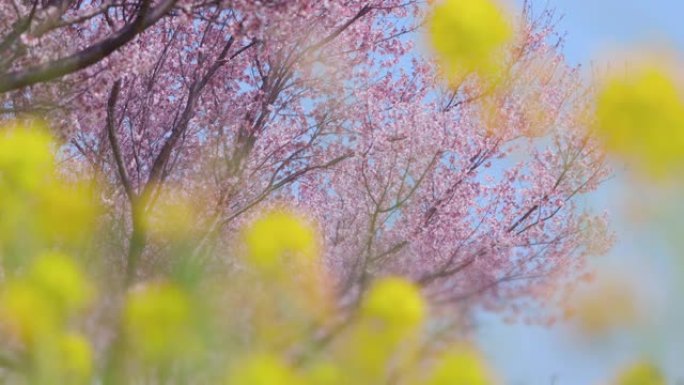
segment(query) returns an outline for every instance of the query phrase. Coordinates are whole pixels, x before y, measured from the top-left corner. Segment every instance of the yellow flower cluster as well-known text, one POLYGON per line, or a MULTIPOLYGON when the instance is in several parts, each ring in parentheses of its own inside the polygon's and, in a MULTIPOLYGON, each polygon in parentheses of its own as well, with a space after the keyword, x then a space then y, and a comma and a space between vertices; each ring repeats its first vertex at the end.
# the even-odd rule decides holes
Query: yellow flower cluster
POLYGON ((50 135, 38 127, 25 128, 19 127, 4 127, 0 137, 0 168, 3 174, 3 187, 7 188, 12 187, 17 190, 33 192, 44 182, 46 177, 53 171, 54 163, 51 146, 52 142, 50 135))
MULTIPOLYGON (((0 134, 0 218, 4 280, 0 284, 0 335, 14 344, 2 348, 2 353, 20 357, 16 374, 22 384, 74 385, 90 383, 147 383, 148 378, 159 384, 172 377, 190 383, 198 376, 207 380, 201 383, 225 383, 232 385, 332 385, 385 383, 390 379, 401 385, 462 383, 466 385, 492 384, 488 371, 479 356, 458 345, 426 363, 420 353, 428 309, 418 287, 404 278, 388 277, 372 280, 353 307, 342 311, 335 306, 320 256, 319 240, 311 223, 290 210, 281 208, 264 213, 243 231, 244 266, 231 272, 230 280, 222 276, 191 284, 165 271, 130 288, 106 281, 108 297, 95 298, 95 285, 88 278, 76 254, 66 250, 86 250, 78 245, 78 239, 89 232, 95 213, 85 189, 77 191, 57 176, 52 141, 45 131, 15 127, 0 134), (115 337, 96 354, 89 338, 81 331, 100 312, 110 315, 112 329, 88 331, 115 337), (73 229, 65 230, 65 223, 73 224, 73 229), (94 363, 96 357, 106 361, 94 363)), ((180 237, 172 228, 162 229, 149 237, 180 237)), ((187 209, 177 209, 171 217, 180 222, 191 215, 187 209)))
MULTIPOLYGON (((188 197, 182 194, 183 188, 158 187, 158 195, 152 209, 142 213, 145 230, 153 240, 157 240, 166 241, 170 240, 178 242, 191 237, 198 226, 198 209, 188 197)), ((193 199, 197 202, 204 202, 201 198, 193 194, 193 199)))
POLYGON ((659 369, 651 363, 646 361, 638 362, 625 368, 618 376, 613 385, 665 385, 666 383, 665 379, 659 369))
POLYGON ((0 318, 9 333, 17 338, 27 349, 29 360, 34 369, 30 375, 49 384, 73 384, 84 383, 90 377, 92 366, 92 356, 90 344, 84 336, 69 329, 69 321, 82 311, 90 303, 93 293, 92 286, 74 260, 65 255, 56 253, 46 253, 35 258, 24 275, 14 277, 5 282, 0 289, 0 318))
POLYGON ((275 384, 288 385, 305 385, 305 380, 300 376, 289 366, 278 357, 272 354, 266 354, 262 353, 247 357, 234 367, 234 373, 230 375, 226 385, 271 385, 275 384))
POLYGON ((481 356, 471 347, 467 346, 463 346, 457 349, 453 349, 440 358, 426 385, 449 385, 453 384, 474 385, 483 385, 492 384, 493 382, 490 372, 484 364, 481 356))
POLYGON ((582 335, 588 338, 593 338, 608 334, 612 331, 633 328, 639 325, 646 313, 643 308, 638 296, 629 282, 616 276, 607 275, 601 278, 600 284, 592 286, 590 290, 586 290, 569 299, 566 310, 566 317, 573 319, 582 335))
POLYGON ((481 76, 488 76, 497 75, 503 63, 505 46, 511 43, 513 36, 513 27, 506 14, 495 0, 444 0, 436 5, 428 22, 428 29, 430 40, 442 70, 450 81, 458 80, 470 73, 475 73, 481 76))
MULTIPOLYGON (((484 385, 494 383, 480 356, 462 346, 456 346, 438 357, 428 370, 420 365, 421 337, 428 310, 418 287, 406 279, 398 277, 379 278, 372 283, 358 305, 358 312, 326 350, 308 356, 304 365, 292 365, 281 352, 282 344, 257 344, 267 350, 254 354, 248 354, 246 359, 238 360, 229 374, 228 385, 262 384, 303 385, 342 385, 352 383, 360 385, 383 383, 389 378, 403 378, 399 383, 412 384, 433 384, 462 383, 466 385, 484 385)), ((314 264, 319 256, 315 232, 305 220, 288 210, 278 209, 265 213, 245 230, 246 261, 253 269, 263 272, 283 271, 290 265, 298 266, 314 264)), ((274 310, 284 303, 292 304, 291 297, 307 296, 307 292, 326 292, 325 281, 310 281, 303 292, 298 284, 288 285, 282 282, 301 280, 307 269, 299 269, 296 273, 280 276, 271 274, 261 275, 262 285, 276 287, 274 291, 265 291, 267 311, 259 310, 259 318, 265 325, 260 324, 258 320, 254 323, 257 332, 269 339, 281 339, 297 328, 297 322, 307 325, 311 322, 326 322, 337 317, 322 318, 295 317, 274 310)), ((314 306, 327 305, 311 297, 314 306)), ((288 339, 290 343, 303 337, 301 333, 297 337, 288 339)))
POLYGON ((414 285, 404 279, 393 277, 380 280, 375 284, 369 292, 363 304, 362 311, 366 317, 373 318, 380 320, 386 325, 393 326, 399 326, 403 328, 411 328, 421 324, 425 316, 425 305, 419 293, 414 285))
POLYGON ((24 127, 6 127, 0 130, 0 213, 0 256, 5 268, 12 270, 21 265, 21 256, 34 255, 44 249, 55 246, 72 247, 81 243, 92 233, 96 212, 90 189, 85 184, 64 181, 56 174, 54 152, 51 136, 39 125, 24 127))
POLYGON ((315 232, 300 218, 295 215, 284 210, 275 210, 260 218, 249 228, 245 235, 245 244, 247 248, 248 261, 256 268, 266 271, 276 270, 283 266, 283 258, 290 257, 293 263, 298 265, 302 262, 314 260, 317 255, 315 232))
POLYGON ((657 177, 669 175, 680 175, 684 167, 684 104, 683 91, 677 87, 673 76, 665 69, 652 64, 638 69, 624 77, 610 77, 599 91, 596 109, 596 130, 604 139, 608 150, 633 161, 638 170, 657 177))
POLYGON ((389 363, 396 367, 396 370, 407 370, 415 359, 419 343, 419 338, 426 311, 424 302, 417 287, 405 279, 395 277, 381 278, 369 288, 360 306, 359 319, 349 328, 348 335, 341 339, 337 349, 343 372, 354 377, 359 384, 369 384, 381 383, 390 373, 389 363))
POLYGON ((127 341, 133 351, 145 360, 155 362, 166 361, 179 356, 193 352, 194 335, 192 327, 192 308, 190 298, 179 288, 169 283, 151 283, 129 293, 124 312, 124 319, 127 341))
POLYGON ((5 337, 15 341, 24 349, 26 362, 22 362, 29 371, 26 375, 33 383, 50 384, 78 384, 87 382, 92 372, 93 357, 88 339, 72 328, 71 322, 85 310, 94 298, 94 288, 75 259, 61 251, 74 248, 88 237, 92 229, 96 212, 89 190, 79 183, 67 183, 57 176, 52 138, 42 126, 35 124, 5 127, 0 132, 0 260, 5 281, 0 284, 0 326, 5 337))

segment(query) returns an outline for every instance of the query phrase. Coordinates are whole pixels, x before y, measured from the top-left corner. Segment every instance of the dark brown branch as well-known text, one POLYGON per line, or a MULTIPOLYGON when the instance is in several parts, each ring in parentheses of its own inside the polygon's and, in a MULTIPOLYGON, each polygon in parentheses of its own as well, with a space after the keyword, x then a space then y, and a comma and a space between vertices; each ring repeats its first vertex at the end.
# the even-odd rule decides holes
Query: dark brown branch
POLYGON ((0 76, 0 93, 8 92, 38 83, 52 80, 88 67, 102 60, 129 42, 136 36, 155 23, 169 12, 177 0, 166 0, 154 9, 149 9, 151 0, 143 0, 141 7, 135 20, 128 24, 108 38, 69 56, 29 68, 8 73, 0 76))
POLYGON ((337 29, 331 34, 317 43, 307 49, 307 51, 312 51, 321 48, 329 43, 339 36, 343 32, 350 26, 358 20, 367 14, 372 10, 372 7, 368 5, 364 5, 357 13, 357 14, 337 29))
POLYGON ((38 2, 36 1, 33 5, 28 16, 24 19, 17 21, 13 29, 3 40, 0 44, 0 53, 4 52, 7 49, 18 39, 21 34, 28 30, 35 15, 36 10, 38 2))
POLYGON ((119 142, 116 133, 115 114, 115 110, 121 85, 121 80, 117 80, 114 84, 111 91, 107 106, 107 132, 109 141, 117 168, 118 174, 130 203, 133 204, 135 197, 135 195, 126 170, 121 151, 119 142))

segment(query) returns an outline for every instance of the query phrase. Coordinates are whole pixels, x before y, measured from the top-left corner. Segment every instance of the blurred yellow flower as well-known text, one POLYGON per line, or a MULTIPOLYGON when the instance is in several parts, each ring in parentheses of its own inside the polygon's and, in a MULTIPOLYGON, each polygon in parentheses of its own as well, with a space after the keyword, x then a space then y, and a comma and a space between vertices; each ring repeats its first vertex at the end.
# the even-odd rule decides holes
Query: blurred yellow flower
POLYGON ((53 140, 49 134, 43 127, 35 125, 25 127, 13 126, 4 128, 0 133, 0 215, 0 253, 3 257, 4 267, 13 270, 23 264, 26 256, 54 246, 67 247, 78 245, 92 234, 97 214, 92 192, 86 185, 73 181, 64 181, 56 173, 53 140))
POLYGON ((589 337, 593 337, 610 332, 611 330, 636 326, 642 319, 643 312, 633 287, 627 281, 614 277, 608 277, 603 279, 599 285, 579 294, 572 298, 566 309, 566 317, 574 319, 581 333, 589 337))
POLYGON ((36 258, 29 267, 27 275, 22 277, 12 279, 4 284, 0 296, 0 314, 12 333, 16 334, 26 343, 44 343, 44 338, 51 338, 60 328, 64 326, 70 315, 86 306, 89 302, 93 295, 93 289, 90 283, 71 258, 65 255, 56 253, 47 253, 36 258))
POLYGON ((41 289, 24 280, 13 280, 6 283, 0 292, 0 317, 11 333, 16 334, 25 344, 32 344, 37 341, 56 332, 59 318, 52 303, 41 289))
POLYGON ((389 382, 389 377, 394 370, 398 372, 405 370, 415 361, 419 346, 415 335, 401 335, 394 330, 385 330, 377 328, 370 328, 368 324, 361 324, 345 339, 340 344, 340 349, 337 357, 344 379, 350 380, 342 384, 352 383, 359 385, 372 385, 389 382))
MULTIPOLYGON (((178 241, 185 239, 193 234, 193 230, 197 228, 198 212, 197 207, 187 197, 180 193, 180 188, 159 187, 161 191, 152 211, 145 213, 145 223, 146 230, 152 237, 163 240, 178 241)), ((195 196, 195 202, 202 202, 202 199, 195 196)))
POLYGON ((63 254, 52 252, 41 255, 34 260, 29 270, 28 277, 33 284, 44 292, 45 297, 49 299, 52 304, 62 311, 68 314, 81 309, 88 304, 94 296, 94 288, 85 276, 78 265, 69 257, 63 254))
POLYGON ((495 0, 445 0, 436 5, 428 22, 428 30, 432 46, 437 55, 439 63, 450 81, 456 80, 472 72, 482 75, 493 75, 497 73, 503 63, 503 48, 513 39, 513 27, 506 14, 495 0))
POLYGON ((233 366, 228 378, 227 385, 303 385, 305 382, 298 376, 296 372, 276 356, 269 354, 256 354, 240 362, 240 364, 233 366))
POLYGON ((425 316, 426 311, 424 302, 418 289, 415 285, 405 279, 397 277, 389 277, 380 279, 370 288, 362 304, 362 313, 365 317, 380 320, 388 326, 398 326, 408 328, 413 328, 419 326, 422 322, 425 316))
POLYGON ((663 176, 684 169, 684 101, 681 90, 677 88, 673 76, 665 69, 652 65, 632 72, 625 77, 613 77, 607 80, 598 94, 596 114, 596 130, 604 139, 608 150, 635 161, 637 168, 654 176, 663 176))
POLYGON ((51 184, 46 186, 37 196, 39 204, 35 209, 37 213, 36 217, 40 220, 39 226, 46 241, 70 245, 77 244, 92 234, 97 214, 97 207, 93 199, 93 191, 85 184, 74 182, 64 182, 56 180, 51 184))
POLYGON ((151 283, 132 291, 129 295, 125 307, 124 313, 125 326, 129 343, 135 352, 145 359, 152 361, 163 361, 193 351, 191 323, 192 313, 190 299, 180 288, 168 283, 151 283))
POLYGON ((368 291, 360 306, 360 317, 350 329, 347 337, 341 338, 338 346, 339 358, 343 372, 347 378, 352 378, 355 384, 369 384, 384 383, 392 369, 403 369, 413 361, 419 345, 419 332, 426 314, 425 304, 417 287, 406 279, 395 277, 386 277, 375 281, 368 291))
POLYGON ((80 383, 85 380, 91 375, 93 367, 93 354, 91 346, 88 340, 82 335, 74 333, 61 336, 59 344, 59 350, 60 356, 55 358, 62 362, 61 372, 63 373, 73 381, 80 383))
POLYGON ((54 169, 54 163, 51 146, 52 138, 46 131, 37 127, 27 128, 9 127, 3 129, 0 134, 0 176, 1 190, 8 184, 12 188, 24 191, 35 191, 45 178, 50 176, 54 169))
POLYGON ((253 223, 247 230, 244 237, 247 250, 247 259, 255 267, 264 271, 272 271, 282 267, 283 257, 292 257, 293 262, 309 262, 315 260, 318 254, 315 231, 304 219, 284 210, 275 210, 267 213, 253 223))
POLYGON ((482 358, 473 348, 465 346, 460 346, 449 350, 444 356, 440 357, 429 378, 425 385, 450 385, 454 384, 465 385, 488 385, 493 383, 492 377, 482 358))
POLYGON ((614 385, 665 385, 666 382, 660 370, 654 364, 647 362, 638 362, 628 367, 622 371, 614 382, 614 385))
POLYGON ((348 383, 348 373, 344 373, 341 368, 330 362, 324 362, 326 361, 317 363, 307 371, 307 382, 311 385, 344 385, 348 383), (346 377, 347 381, 344 381, 346 377))

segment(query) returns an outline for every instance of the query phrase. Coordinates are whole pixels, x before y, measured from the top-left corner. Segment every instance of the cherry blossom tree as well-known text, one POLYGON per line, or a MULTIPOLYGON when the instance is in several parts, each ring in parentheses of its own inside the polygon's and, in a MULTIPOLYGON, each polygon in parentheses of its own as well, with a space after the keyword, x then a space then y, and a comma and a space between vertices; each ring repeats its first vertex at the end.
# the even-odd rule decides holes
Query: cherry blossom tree
POLYGON ((26 1, 2 0, 0 27, 0 93, 4 118, 17 118, 28 112, 43 114, 64 141, 64 164, 100 182, 108 216, 122 225, 112 231, 108 262, 129 283, 164 270, 164 245, 154 241, 144 218, 162 207, 160 198, 169 189, 189 200, 200 223, 192 231, 194 243, 186 252, 194 258, 231 267, 238 229, 260 209, 285 204, 298 207, 316 222, 322 235, 325 261, 342 304, 352 306, 376 277, 399 273, 419 283, 434 305, 468 309, 475 305, 513 314, 554 299, 565 285, 584 273, 586 256, 603 252, 609 243, 604 218, 587 212, 580 199, 610 175, 599 145, 586 128, 589 99, 577 69, 565 63, 552 12, 534 12, 528 4, 516 19, 516 38, 501 58, 504 74, 494 78, 471 75, 447 83, 426 47, 422 26, 430 8, 426 3, 409 0, 296 0, 26 1))

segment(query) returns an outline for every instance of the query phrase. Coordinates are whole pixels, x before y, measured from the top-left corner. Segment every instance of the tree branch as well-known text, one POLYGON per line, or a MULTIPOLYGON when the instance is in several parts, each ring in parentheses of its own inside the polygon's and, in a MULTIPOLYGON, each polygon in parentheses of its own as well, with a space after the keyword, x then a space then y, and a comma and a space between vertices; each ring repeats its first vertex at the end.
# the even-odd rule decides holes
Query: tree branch
POLYGON ((118 174, 130 203, 133 204, 135 197, 135 195, 127 173, 121 152, 120 145, 115 131, 116 127, 115 120, 115 109, 121 85, 121 80, 116 80, 111 91, 107 106, 107 132, 109 141, 117 168, 118 174))
POLYGON ((0 76, 0 93, 8 92, 38 83, 52 80, 88 67, 100 61, 130 41, 136 36, 155 23, 169 12, 178 0, 166 0, 158 6, 150 10, 151 0, 143 0, 138 15, 134 21, 126 25, 112 36, 69 56, 32 67, 27 69, 11 72, 0 76))

